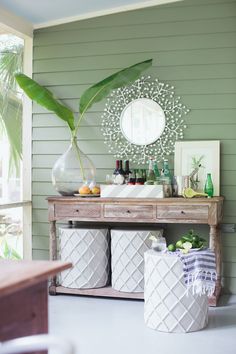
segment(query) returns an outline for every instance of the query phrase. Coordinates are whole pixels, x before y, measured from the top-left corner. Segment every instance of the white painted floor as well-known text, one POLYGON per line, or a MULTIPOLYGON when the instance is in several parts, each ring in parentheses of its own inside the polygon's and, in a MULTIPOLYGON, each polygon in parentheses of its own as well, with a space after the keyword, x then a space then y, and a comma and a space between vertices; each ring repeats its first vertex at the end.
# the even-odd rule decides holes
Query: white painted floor
POLYGON ((236 296, 225 296, 221 298, 221 306, 216 308, 210 308, 209 319, 209 324, 207 328, 201 331, 187 334, 171 334, 158 332, 145 327, 143 319, 143 301, 118 300, 58 295, 49 298, 50 318, 50 333, 62 337, 69 339, 74 343, 77 349, 77 354, 197 354, 236 354, 236 296))

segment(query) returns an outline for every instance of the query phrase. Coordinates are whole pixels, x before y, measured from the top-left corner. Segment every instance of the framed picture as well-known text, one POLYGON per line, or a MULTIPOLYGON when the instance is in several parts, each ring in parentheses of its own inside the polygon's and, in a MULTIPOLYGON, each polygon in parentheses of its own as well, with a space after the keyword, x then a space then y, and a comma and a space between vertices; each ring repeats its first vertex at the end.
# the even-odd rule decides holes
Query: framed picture
POLYGON ((211 173, 214 189, 214 196, 220 196, 220 141, 182 141, 175 143, 175 151, 174 174, 177 176, 184 176, 194 174, 191 180, 191 187, 195 190, 200 192, 204 191, 205 182, 207 177, 207 173, 211 173))

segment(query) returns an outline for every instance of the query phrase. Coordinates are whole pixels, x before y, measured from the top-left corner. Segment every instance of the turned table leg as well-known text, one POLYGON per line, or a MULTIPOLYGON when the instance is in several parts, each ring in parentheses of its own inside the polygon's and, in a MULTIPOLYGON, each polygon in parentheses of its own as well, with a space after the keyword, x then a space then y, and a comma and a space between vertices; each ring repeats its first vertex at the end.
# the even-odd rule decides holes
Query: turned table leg
POLYGON ((218 225, 210 225, 210 248, 215 252, 216 262, 216 266, 217 278, 215 291, 213 295, 209 300, 209 304, 212 306, 216 306, 220 295, 221 289, 221 275, 222 261, 221 240, 220 230, 218 225))
MULTIPOLYGON (((50 260, 55 261, 53 260, 57 260, 57 248, 56 229, 56 221, 52 220, 54 221, 50 221, 50 260)), ((51 283, 49 289, 50 296, 51 295, 56 295, 57 278, 56 275, 51 278, 51 283)))

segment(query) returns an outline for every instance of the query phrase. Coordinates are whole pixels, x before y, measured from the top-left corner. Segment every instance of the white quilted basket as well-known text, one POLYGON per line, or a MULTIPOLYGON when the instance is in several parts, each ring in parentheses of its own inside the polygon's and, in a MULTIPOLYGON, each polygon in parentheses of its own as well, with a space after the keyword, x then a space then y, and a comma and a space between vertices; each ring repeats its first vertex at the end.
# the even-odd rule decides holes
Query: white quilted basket
POLYGON ((182 261, 176 256, 163 254, 153 251, 149 251, 145 253, 145 287, 144 296, 145 300, 144 311, 144 319, 147 326, 158 331, 169 332, 190 332, 200 330, 206 326, 208 321, 208 300, 207 295, 193 295, 190 290, 187 294, 187 289, 184 282, 182 261))
POLYGON ((112 287, 116 290, 126 292, 144 292, 144 252, 150 249, 151 246, 150 235, 161 236, 163 231, 161 230, 150 231, 138 230, 111 230, 111 257, 112 279, 112 287))
POLYGON ((60 250, 60 260, 72 262, 74 268, 62 272, 60 282, 62 286, 70 288, 97 288, 105 286, 107 284, 109 275, 109 248, 108 229, 59 228, 60 250))

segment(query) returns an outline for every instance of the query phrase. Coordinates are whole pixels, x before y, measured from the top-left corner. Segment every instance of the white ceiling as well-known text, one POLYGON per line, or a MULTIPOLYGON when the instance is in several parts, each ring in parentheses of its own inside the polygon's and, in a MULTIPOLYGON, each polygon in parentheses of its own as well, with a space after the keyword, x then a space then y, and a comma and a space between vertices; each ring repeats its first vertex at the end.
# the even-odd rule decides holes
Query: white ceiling
POLYGON ((70 22, 79 19, 89 18, 103 15, 147 7, 182 0, 86 0, 13 0, 0 0, 0 13, 1 11, 1 7, 13 14, 21 17, 28 22, 32 24, 35 28, 48 26, 65 22, 70 22))

